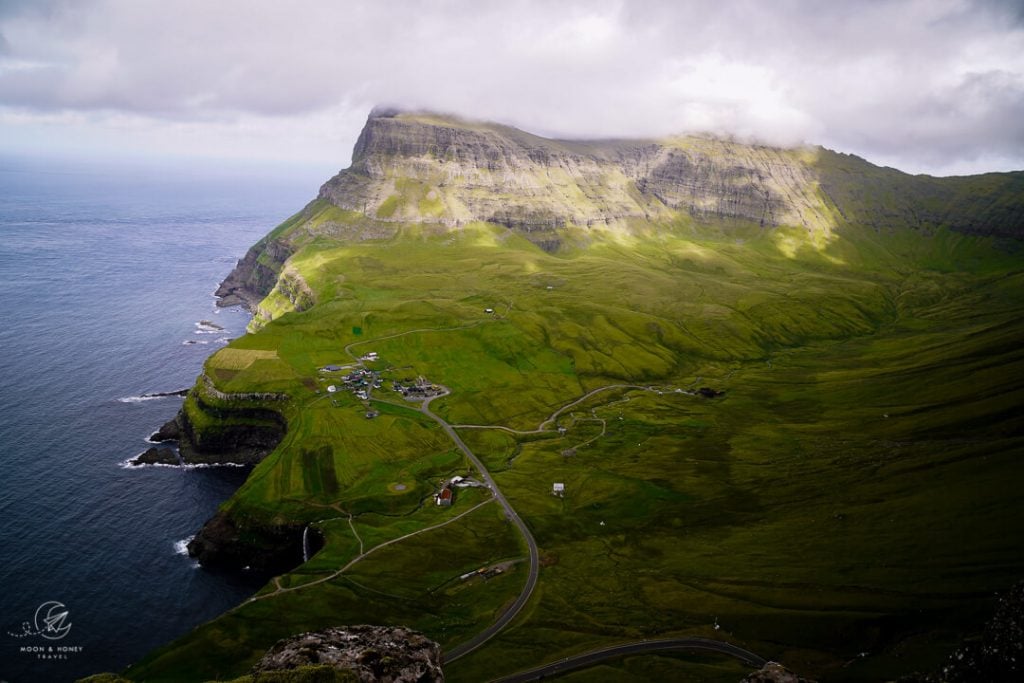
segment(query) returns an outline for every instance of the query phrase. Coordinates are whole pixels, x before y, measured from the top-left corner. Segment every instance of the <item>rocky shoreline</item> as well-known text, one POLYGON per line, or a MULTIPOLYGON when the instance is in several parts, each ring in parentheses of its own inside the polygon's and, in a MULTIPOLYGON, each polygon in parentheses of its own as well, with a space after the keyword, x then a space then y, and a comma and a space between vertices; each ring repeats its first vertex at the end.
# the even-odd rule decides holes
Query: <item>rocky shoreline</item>
POLYGON ((281 242, 265 238, 251 248, 219 285, 214 294, 217 299, 216 306, 223 308, 241 306, 254 315, 261 301, 276 285, 280 271, 284 263, 292 254, 291 247, 281 242))
MULTIPOLYGON (((244 570, 270 575, 286 572, 301 564, 303 557, 303 525, 268 525, 252 519, 238 519, 227 512, 219 511, 206 521, 187 546, 188 554, 205 567, 238 571, 244 570)), ((197 433, 184 408, 173 418, 148 437, 150 442, 157 444, 129 461, 130 466, 156 465, 177 466, 230 465, 248 465, 257 463, 274 449, 283 437, 286 429, 283 418, 277 417, 279 428, 231 426, 212 432, 197 433), (176 449, 162 444, 177 444, 176 449)), ((259 414, 264 417, 273 412, 260 410, 259 414)))
POLYGON ((303 563, 303 524, 269 525, 250 518, 238 518, 225 511, 219 511, 206 521, 187 546, 188 555, 199 561, 203 567, 232 571, 249 571, 270 576, 284 574, 303 563))

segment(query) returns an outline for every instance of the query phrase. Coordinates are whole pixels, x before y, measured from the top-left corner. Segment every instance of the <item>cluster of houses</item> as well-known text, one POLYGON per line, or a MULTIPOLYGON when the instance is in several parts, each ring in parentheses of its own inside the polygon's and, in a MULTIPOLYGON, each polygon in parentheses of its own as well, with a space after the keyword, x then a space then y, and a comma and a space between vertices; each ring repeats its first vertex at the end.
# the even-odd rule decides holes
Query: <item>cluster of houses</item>
POLYGON ((421 376, 416 379, 407 378, 400 381, 394 381, 392 385, 393 390, 399 393, 406 398, 412 400, 427 398, 441 394, 443 390, 440 386, 432 383, 421 376))
POLYGON ((382 388, 383 382, 379 373, 368 369, 359 369, 344 377, 342 381, 354 394, 358 398, 362 400, 368 400, 369 396, 373 389, 382 388))
MULTIPOLYGON (((330 395, 340 391, 349 390, 358 400, 370 401, 373 390, 382 388, 384 380, 380 371, 354 365, 345 365, 329 364, 320 368, 320 373, 337 373, 349 371, 347 375, 340 378, 340 384, 329 384, 325 389, 330 395)), ((400 381, 392 381, 391 388, 408 400, 421 400, 442 394, 444 390, 441 386, 431 382, 422 376, 415 378, 406 378, 400 381)), ((380 360, 378 352, 370 352, 360 357, 361 362, 375 362, 380 360)), ((372 419, 379 416, 379 411, 371 409, 367 404, 366 419, 372 419)), ((451 504, 449 496, 444 504, 451 504)))
MULTIPOLYGON (((362 400, 368 400, 372 390, 383 387, 383 381, 378 372, 367 369, 356 369, 341 379, 344 387, 351 391, 358 398, 362 400)), ((328 365, 321 368, 321 372, 338 372, 347 368, 336 365, 328 365)), ((342 387, 332 384, 327 386, 327 393, 337 393, 342 387)))

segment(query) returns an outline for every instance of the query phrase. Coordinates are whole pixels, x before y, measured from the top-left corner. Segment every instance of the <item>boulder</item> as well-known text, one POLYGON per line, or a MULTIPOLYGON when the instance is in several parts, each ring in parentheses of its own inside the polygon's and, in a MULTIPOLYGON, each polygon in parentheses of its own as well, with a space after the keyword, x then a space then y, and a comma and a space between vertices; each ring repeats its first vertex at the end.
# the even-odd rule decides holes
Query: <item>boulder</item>
POLYGON ((404 627, 359 625, 328 628, 322 631, 303 633, 280 641, 270 648, 252 670, 254 675, 272 671, 298 669, 306 666, 327 664, 338 670, 351 671, 360 682, 407 683, 440 683, 445 680, 441 667, 441 650, 439 645, 422 634, 404 627))
POLYGON ((790 671, 780 664, 776 662, 767 662, 760 670, 753 672, 743 679, 740 683, 813 683, 815 682, 801 677, 790 671))
POLYGON ((131 465, 138 466, 151 464, 180 465, 178 454, 174 449, 165 447, 151 447, 138 456, 129 461, 131 465))

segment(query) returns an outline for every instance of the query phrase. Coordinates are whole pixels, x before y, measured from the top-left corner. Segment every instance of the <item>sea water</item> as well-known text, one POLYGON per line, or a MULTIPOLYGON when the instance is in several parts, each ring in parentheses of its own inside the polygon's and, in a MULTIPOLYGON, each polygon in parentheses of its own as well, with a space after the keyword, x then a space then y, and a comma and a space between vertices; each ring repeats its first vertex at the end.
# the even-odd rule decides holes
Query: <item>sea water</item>
POLYGON ((239 603, 259 587, 254 579, 205 571, 184 553, 185 542, 248 475, 245 468, 124 467, 125 461, 148 447, 145 438, 176 414, 182 398, 146 398, 146 394, 191 387, 206 357, 243 332, 248 318, 239 309, 216 309, 212 292, 246 249, 312 197, 317 183, 312 173, 282 177, 202 173, 194 169, 162 170, 74 168, 69 170, 0 160, 0 513, 0 681, 62 681, 96 672, 120 670, 152 650, 239 603), (213 320, 223 331, 196 324, 213 320))

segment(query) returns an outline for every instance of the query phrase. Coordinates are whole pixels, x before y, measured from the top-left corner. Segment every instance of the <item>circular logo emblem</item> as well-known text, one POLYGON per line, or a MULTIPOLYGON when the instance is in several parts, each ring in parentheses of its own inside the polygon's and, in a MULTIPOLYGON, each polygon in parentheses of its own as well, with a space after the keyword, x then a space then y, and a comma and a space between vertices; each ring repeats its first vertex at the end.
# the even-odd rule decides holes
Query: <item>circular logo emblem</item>
POLYGON ((51 640, 58 640, 63 638, 69 633, 72 624, 69 620, 69 611, 62 603, 55 601, 47 601, 38 607, 35 614, 34 625, 39 635, 51 640))

